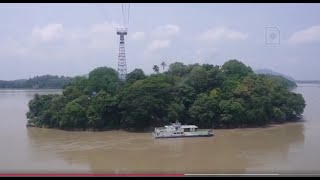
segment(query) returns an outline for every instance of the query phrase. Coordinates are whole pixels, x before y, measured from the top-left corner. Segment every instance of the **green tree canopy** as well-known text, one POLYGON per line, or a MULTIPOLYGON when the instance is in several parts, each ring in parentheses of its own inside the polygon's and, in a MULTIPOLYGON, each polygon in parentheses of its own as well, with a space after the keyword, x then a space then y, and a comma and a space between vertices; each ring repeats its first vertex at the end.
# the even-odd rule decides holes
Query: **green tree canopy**
POLYGON ((147 75, 140 69, 136 69, 129 73, 124 82, 119 81, 118 74, 114 69, 107 67, 99 67, 90 72, 88 77, 75 77, 64 89, 61 95, 37 95, 28 103, 29 109, 27 113, 28 125, 40 127, 68 129, 93 129, 97 130, 112 129, 123 129, 141 131, 157 126, 162 126, 177 120, 185 124, 194 124, 202 128, 217 128, 265 125, 269 123, 294 121, 301 118, 305 107, 305 102, 302 95, 289 91, 292 84, 278 77, 265 75, 258 75, 253 73, 250 67, 237 60, 229 60, 221 66, 206 64, 193 64, 185 65, 179 61, 171 64, 166 72, 160 73, 158 67, 154 68, 158 73, 147 75))

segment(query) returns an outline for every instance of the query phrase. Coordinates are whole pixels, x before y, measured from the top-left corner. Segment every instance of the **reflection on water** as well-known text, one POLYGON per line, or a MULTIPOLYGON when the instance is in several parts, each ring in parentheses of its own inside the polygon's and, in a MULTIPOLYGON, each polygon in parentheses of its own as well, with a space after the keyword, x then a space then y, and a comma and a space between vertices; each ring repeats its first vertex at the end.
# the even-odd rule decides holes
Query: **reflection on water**
POLYGON ((0 108, 3 124, 0 128, 0 143, 7 145, 1 148, 0 161, 1 170, 7 172, 54 172, 58 173, 67 172, 71 173, 80 172, 85 173, 89 172, 94 173, 245 173, 249 172, 256 173, 304 173, 320 170, 320 158, 317 153, 320 149, 318 141, 320 133, 316 128, 319 113, 317 108, 320 97, 319 87, 300 87, 295 90, 303 94, 308 104, 304 116, 306 121, 302 123, 294 123, 265 128, 255 128, 228 130, 216 130, 214 137, 199 138, 153 139, 150 133, 129 133, 121 131, 97 132, 70 132, 58 130, 25 127, 26 120, 25 115, 27 108, 26 104, 33 96, 34 92, 6 92, 0 91, 0 108))

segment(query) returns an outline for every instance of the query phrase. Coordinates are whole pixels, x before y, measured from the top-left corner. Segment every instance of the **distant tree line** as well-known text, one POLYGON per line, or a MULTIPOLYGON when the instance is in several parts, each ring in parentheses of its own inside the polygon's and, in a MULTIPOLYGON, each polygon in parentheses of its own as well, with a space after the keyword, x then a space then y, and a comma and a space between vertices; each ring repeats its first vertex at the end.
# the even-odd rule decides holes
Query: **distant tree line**
POLYGON ((320 84, 320 80, 296 80, 296 83, 307 84, 320 84))
POLYGON ((305 107, 305 101, 301 94, 293 93, 288 88, 293 85, 278 77, 267 75, 259 75, 254 73, 250 67, 237 60, 229 60, 221 66, 206 64, 192 64, 186 65, 180 62, 169 64, 168 69, 164 71, 166 66, 163 62, 161 74, 158 65, 152 67, 155 73, 148 76, 140 69, 136 69, 128 74, 125 81, 121 81, 118 77, 117 71, 108 67, 100 67, 91 71, 88 77, 75 77, 64 89, 62 95, 37 95, 28 103, 29 111, 27 112, 28 126, 63 129, 68 130, 85 130, 92 129, 96 130, 119 129, 142 131, 157 126, 161 126, 177 120, 184 124, 194 124, 202 128, 231 128, 249 126, 261 126, 271 123, 281 123, 300 119, 305 107))
POLYGON ((45 75, 41 76, 36 76, 32 78, 28 79, 17 80, 9 81, 1 81, 0 79, 0 88, 8 88, 17 89, 15 88, 24 89, 61 89, 65 86, 70 83, 72 79, 71 77, 59 76, 48 75, 45 75))

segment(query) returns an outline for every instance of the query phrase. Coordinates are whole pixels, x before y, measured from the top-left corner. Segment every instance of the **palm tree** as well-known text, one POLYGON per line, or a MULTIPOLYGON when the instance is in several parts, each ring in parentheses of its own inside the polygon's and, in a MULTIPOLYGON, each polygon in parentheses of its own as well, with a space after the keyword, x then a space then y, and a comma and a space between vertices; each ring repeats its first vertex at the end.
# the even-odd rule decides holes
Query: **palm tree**
POLYGON ((154 65, 153 68, 154 72, 159 73, 159 66, 158 65, 154 65))
POLYGON ((165 62, 163 61, 161 64, 161 66, 163 67, 163 71, 166 66, 167 66, 165 62))

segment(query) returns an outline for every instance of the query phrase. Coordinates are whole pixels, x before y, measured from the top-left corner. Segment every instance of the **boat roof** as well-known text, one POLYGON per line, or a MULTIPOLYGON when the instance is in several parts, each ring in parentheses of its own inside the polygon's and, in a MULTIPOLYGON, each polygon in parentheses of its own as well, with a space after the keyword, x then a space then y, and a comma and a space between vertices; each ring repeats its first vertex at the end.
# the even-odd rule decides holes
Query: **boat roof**
MULTIPOLYGON (((184 129, 185 128, 199 128, 197 126, 193 125, 178 125, 179 127, 184 129)), ((167 128, 177 126, 176 124, 171 124, 173 125, 167 125, 163 127, 167 128)))
POLYGON ((197 126, 193 125, 183 125, 179 128, 199 128, 197 126))

